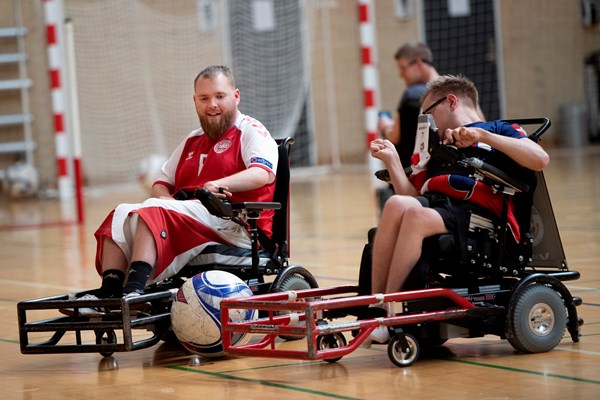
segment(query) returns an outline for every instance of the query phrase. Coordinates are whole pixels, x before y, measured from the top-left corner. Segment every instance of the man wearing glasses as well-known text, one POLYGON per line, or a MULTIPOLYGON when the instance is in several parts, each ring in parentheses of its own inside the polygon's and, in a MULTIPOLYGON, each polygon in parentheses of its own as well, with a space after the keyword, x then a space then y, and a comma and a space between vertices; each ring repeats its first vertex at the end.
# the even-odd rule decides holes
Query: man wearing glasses
MULTIPOLYGON (((409 166, 411 156, 415 143, 415 136, 420 108, 420 99, 425 90, 427 82, 438 77, 438 73, 433 64, 432 53, 428 46, 423 43, 408 43, 399 48, 394 56, 400 77, 406 84, 406 88, 398 104, 395 117, 387 116, 381 113, 378 123, 378 130, 383 137, 391 141, 395 146, 403 165, 409 166)), ((377 189, 377 196, 380 212, 389 197, 395 192, 390 184, 388 187, 377 189)))
MULTIPOLYGON (((500 199, 485 183, 463 175, 433 158, 429 160, 425 170, 407 177, 404 171, 404 165, 390 140, 378 139, 371 143, 371 155, 383 161, 388 171, 396 193, 385 204, 373 246, 372 275, 372 293, 385 293, 396 292, 403 289, 409 274, 420 258, 423 240, 428 237, 457 230, 462 218, 466 218, 464 205, 466 201, 477 204, 496 213, 500 199), (433 201, 441 196, 445 201, 433 201)), ((507 158, 512 159, 518 166, 535 171, 543 170, 549 161, 549 155, 533 140, 520 140, 527 137, 522 128, 500 121, 482 122, 478 110, 478 93, 472 81, 463 76, 446 75, 429 82, 421 100, 423 113, 432 115, 443 143, 452 144, 467 157, 476 156, 497 167, 507 163, 507 158)), ((386 340, 377 335, 387 335, 387 329, 372 333, 374 341, 386 340)), ((513 235, 518 239, 518 226, 511 226, 513 235)))
POLYGON ((401 160, 405 166, 410 165, 410 158, 414 148, 415 136, 420 108, 420 100, 426 88, 426 83, 440 76, 433 65, 432 53, 428 46, 423 43, 408 43, 399 48, 394 57, 396 62, 400 77, 405 83, 407 87, 398 104, 397 113, 394 119, 388 118, 380 118, 378 129, 395 145, 401 160))

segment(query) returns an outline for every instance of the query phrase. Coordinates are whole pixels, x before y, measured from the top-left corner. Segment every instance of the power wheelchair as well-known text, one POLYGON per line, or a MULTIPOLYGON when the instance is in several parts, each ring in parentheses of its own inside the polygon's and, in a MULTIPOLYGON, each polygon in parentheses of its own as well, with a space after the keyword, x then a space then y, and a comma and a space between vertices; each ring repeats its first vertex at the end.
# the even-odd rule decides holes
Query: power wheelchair
MULTIPOLYGON (((403 331, 416 337, 424 344, 438 345, 453 337, 481 337, 486 334, 493 334, 507 339, 516 350, 526 353, 549 351, 559 344, 566 327, 574 343, 579 341, 582 319, 578 317, 576 308, 583 300, 573 296, 562 282, 579 279, 580 272, 569 270, 556 223, 543 173, 512 168, 520 173, 517 177, 475 158, 462 158, 448 146, 442 146, 431 116, 420 116, 420 125, 426 125, 430 130, 430 154, 447 162, 457 164, 471 175, 491 185, 495 191, 503 195, 503 208, 499 217, 481 207, 470 205, 468 226, 462 227, 463 231, 433 236, 425 240, 421 258, 409 277, 406 289, 435 288, 450 288, 481 308, 478 317, 448 322, 431 322, 405 327, 403 331), (514 213, 520 228, 521 240, 517 244, 507 226, 507 214, 511 197, 514 207, 514 213)), ((373 229, 368 236, 368 242, 363 252, 359 282, 360 293, 370 293, 371 267, 371 248, 375 233, 373 229)), ((537 125, 537 129, 528 138, 537 142, 550 125, 550 120, 546 118, 505 120, 522 126, 537 125)), ((428 299, 403 303, 403 313, 417 312, 432 307, 428 299)), ((385 172, 378 173, 385 180, 385 172)))
MULTIPOLYGON (((446 163, 455 163, 476 179, 484 181, 503 196, 502 212, 498 217, 482 207, 468 207, 468 224, 459 232, 433 236, 425 241, 421 258, 411 273, 403 292, 383 294, 371 294, 371 251, 376 229, 371 229, 362 255, 358 284, 308 290, 287 295, 279 293, 222 302, 222 311, 232 308, 259 308, 272 311, 295 311, 306 323, 302 329, 290 325, 287 319, 275 316, 263 320, 240 323, 223 322, 225 352, 231 355, 317 359, 334 362, 358 348, 378 326, 385 326, 389 329, 388 356, 395 365, 403 367, 411 365, 418 357, 421 347, 436 347, 453 338, 475 338, 490 334, 505 339, 518 351, 526 353, 547 352, 558 345, 566 328, 574 342, 579 342, 582 319, 578 317, 576 308, 583 301, 578 297, 573 297, 563 282, 578 279, 581 274, 568 268, 545 182, 542 172, 521 173, 516 177, 477 158, 466 158, 453 148, 442 144, 431 116, 419 116, 419 130, 429 131, 428 152, 446 163), (292 332, 306 336, 307 350, 293 352, 274 348, 274 338, 281 332, 292 332), (228 336, 234 332, 265 333, 264 339, 256 345, 232 346, 228 336), (514 213, 521 231, 521 240, 517 244, 507 227, 507 213, 512 198, 514 213), (356 317, 355 321, 347 322, 348 317, 356 317), (350 333, 353 338, 349 343, 346 338, 350 333)), ((547 118, 506 120, 523 126, 532 125, 540 126, 528 138, 537 142, 551 124, 547 118)), ((376 173, 379 179, 389 180, 389 174, 384 170, 376 173)))
MULTIPOLYGON (((213 215, 234 221, 248 228, 251 238, 251 250, 223 245, 210 245, 175 276, 146 288, 144 294, 135 298, 121 298, 90 300, 78 299, 90 291, 46 297, 17 303, 20 345, 22 354, 75 353, 99 353, 106 357, 114 353, 147 348, 173 336, 170 327, 170 309, 174 295, 185 280, 200 272, 215 269, 227 271, 236 275, 246 282, 255 294, 314 288, 319 286, 313 275, 305 267, 289 265, 289 208, 290 166, 289 156, 294 139, 277 140, 279 157, 273 202, 255 202, 233 203, 222 201, 202 188, 190 193, 178 193, 176 197, 183 200, 197 197, 213 215), (273 221, 273 232, 270 238, 261 231, 256 222, 262 210, 275 210, 273 221), (102 316, 92 317, 79 314, 77 310, 91 307, 102 307, 111 311, 102 316), (61 315, 59 309, 70 308, 74 310, 73 316, 61 315), (134 329, 147 330, 148 334, 134 335, 134 329), (149 305, 149 309, 139 312, 140 305, 149 305)), ((285 339, 296 339, 292 336, 281 336, 285 339)))

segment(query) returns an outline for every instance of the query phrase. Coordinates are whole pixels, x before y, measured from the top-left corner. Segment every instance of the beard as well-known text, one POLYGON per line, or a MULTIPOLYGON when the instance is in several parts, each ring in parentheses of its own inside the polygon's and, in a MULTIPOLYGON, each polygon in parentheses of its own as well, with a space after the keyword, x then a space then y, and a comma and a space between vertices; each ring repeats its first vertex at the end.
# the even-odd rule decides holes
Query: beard
POLYGON ((214 140, 218 139, 234 124, 236 115, 236 109, 226 112, 222 112, 219 118, 207 118, 205 114, 204 116, 199 116, 200 124, 205 134, 210 138, 214 140))

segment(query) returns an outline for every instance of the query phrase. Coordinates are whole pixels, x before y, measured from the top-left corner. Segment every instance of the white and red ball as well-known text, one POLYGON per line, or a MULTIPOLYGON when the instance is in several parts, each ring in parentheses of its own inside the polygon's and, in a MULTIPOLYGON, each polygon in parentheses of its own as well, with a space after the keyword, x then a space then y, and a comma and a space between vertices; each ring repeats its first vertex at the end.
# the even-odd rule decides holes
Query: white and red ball
MULTIPOLYGON (((222 336, 220 304, 222 299, 238 298, 251 296, 252 292, 246 283, 236 276, 228 272, 215 270, 200 273, 189 279, 179 289, 171 309, 171 318, 172 328, 178 339, 185 348, 193 353, 208 357, 219 357, 225 355, 222 343, 222 336)), ((238 322, 257 319, 257 310, 229 309, 231 322, 238 322)), ((245 335, 237 333, 232 336, 232 344, 240 344, 245 335)))

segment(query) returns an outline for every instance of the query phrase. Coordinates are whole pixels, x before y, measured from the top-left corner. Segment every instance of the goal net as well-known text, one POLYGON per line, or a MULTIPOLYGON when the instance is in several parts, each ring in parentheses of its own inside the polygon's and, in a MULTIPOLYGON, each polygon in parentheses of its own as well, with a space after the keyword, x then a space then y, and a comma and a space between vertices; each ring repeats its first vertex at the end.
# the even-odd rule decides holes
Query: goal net
POLYGON ((449 2, 442 0, 430 0, 423 3, 423 9, 426 41, 431 49, 434 56, 434 63, 439 73, 444 74, 463 74, 473 80, 478 89, 481 107, 487 119, 491 120, 500 118, 503 113, 503 102, 498 73, 498 58, 496 30, 497 22, 495 16, 494 2, 490 1, 460 2, 449 2))
MULTIPOLYGON (((94 1, 64 0, 65 16, 73 20, 77 73, 77 80, 82 137, 84 175, 88 185, 134 181, 137 177, 142 160, 150 155, 167 156, 186 135, 199 125, 193 104, 193 79, 201 69, 212 64, 226 64, 232 67, 241 95, 240 110, 260 120, 276 138, 294 136, 303 129, 309 84, 307 30, 303 1, 248 0, 116 0, 94 1)), ((309 157, 305 154, 297 163, 305 162, 309 157)))

